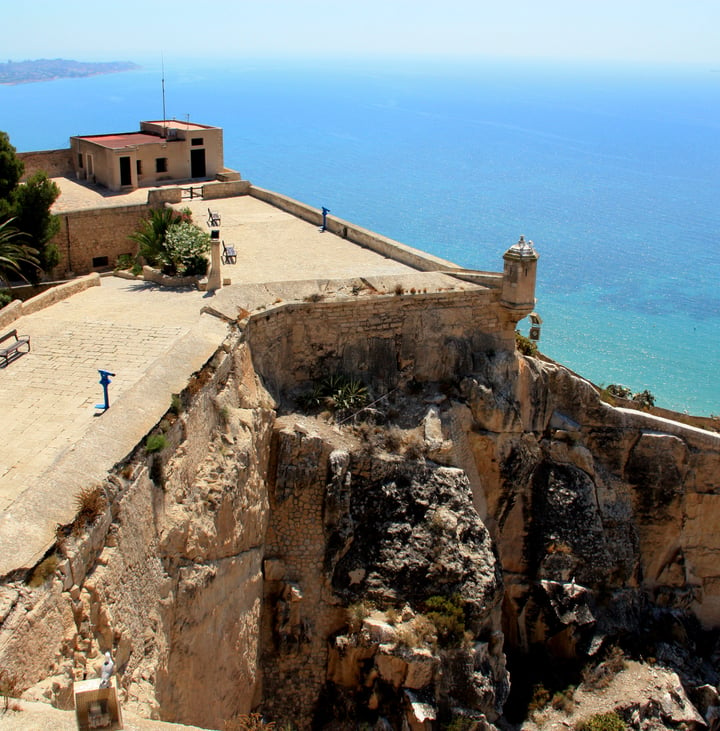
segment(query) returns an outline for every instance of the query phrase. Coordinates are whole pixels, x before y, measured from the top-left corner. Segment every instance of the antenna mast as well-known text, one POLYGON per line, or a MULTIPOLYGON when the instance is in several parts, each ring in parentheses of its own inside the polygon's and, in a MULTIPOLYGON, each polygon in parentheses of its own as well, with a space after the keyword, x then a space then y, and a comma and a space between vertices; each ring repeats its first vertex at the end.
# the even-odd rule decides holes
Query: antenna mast
POLYGON ((165 122, 166 120, 165 87, 164 68, 164 56, 161 52, 162 78, 161 76, 162 90, 162 95, 163 117, 163 137, 167 137, 167 131, 165 122))

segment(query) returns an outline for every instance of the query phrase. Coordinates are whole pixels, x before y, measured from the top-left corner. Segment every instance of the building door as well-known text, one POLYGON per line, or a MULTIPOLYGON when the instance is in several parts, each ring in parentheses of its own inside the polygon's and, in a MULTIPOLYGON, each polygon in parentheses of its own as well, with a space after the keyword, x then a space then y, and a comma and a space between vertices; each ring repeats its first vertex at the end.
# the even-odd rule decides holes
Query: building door
POLYGON ((120 157, 120 182, 121 186, 132 186, 131 165, 131 157, 120 157))
POLYGON ((193 149, 191 152, 191 178, 202 178, 206 177, 206 172, 205 149, 193 149))

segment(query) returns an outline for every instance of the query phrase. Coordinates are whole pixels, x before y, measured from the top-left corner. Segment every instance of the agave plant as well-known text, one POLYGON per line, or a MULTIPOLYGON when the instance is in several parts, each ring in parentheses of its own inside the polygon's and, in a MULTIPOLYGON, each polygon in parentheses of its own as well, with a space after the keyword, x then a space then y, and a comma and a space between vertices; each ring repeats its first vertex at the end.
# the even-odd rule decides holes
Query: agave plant
POLYGON ((21 264, 28 264, 35 267, 39 267, 38 250, 22 243, 25 234, 10 225, 14 219, 10 219, 0 224, 0 279, 7 282, 8 275, 16 275, 27 281, 21 270, 21 264))
POLYGON ((350 378, 343 374, 337 373, 326 376, 313 386, 312 390, 302 395, 299 399, 299 405, 310 410, 323 406, 332 411, 343 411, 362 408, 368 401, 368 388, 358 379, 350 378))

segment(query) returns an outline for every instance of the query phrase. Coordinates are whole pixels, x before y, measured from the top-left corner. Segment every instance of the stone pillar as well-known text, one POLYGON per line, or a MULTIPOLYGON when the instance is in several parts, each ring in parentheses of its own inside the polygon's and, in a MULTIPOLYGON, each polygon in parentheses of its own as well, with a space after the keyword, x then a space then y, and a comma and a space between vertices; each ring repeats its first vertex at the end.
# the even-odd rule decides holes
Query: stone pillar
POLYGON ((504 262, 504 268, 501 301, 502 306, 509 312, 511 320, 517 322, 532 312, 535 305, 535 292, 537 261, 539 256, 535 250, 531 241, 526 241, 522 235, 518 242, 507 250, 503 256, 504 262))
POLYGON ((213 291, 221 288, 222 284, 221 267, 220 240, 218 239, 211 239, 211 257, 210 270, 208 274, 206 290, 213 291))

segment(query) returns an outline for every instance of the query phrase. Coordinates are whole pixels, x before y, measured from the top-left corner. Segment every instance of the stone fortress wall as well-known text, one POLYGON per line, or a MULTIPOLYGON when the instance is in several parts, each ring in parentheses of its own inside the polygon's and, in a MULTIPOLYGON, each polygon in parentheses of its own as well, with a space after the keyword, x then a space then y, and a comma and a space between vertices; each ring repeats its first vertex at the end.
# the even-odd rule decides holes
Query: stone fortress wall
POLYGON ((33 175, 39 172, 44 172, 50 177, 74 177, 72 161, 70 148, 42 151, 20 152, 16 153, 18 158, 24 163, 24 172, 21 180, 25 181, 33 175))
POLYGON ((341 372, 361 378, 378 380, 388 389, 409 378, 425 381, 449 381, 460 373, 474 371, 481 353, 514 349, 514 323, 509 320, 499 302, 499 290, 480 289, 468 291, 387 293, 383 296, 361 297, 323 302, 299 302, 281 305, 254 314, 248 319, 245 335, 252 348, 255 369, 278 394, 329 372, 341 372))
POLYGON ((90 210, 84 210, 60 214, 61 223, 60 230, 53 240, 57 246, 61 258, 56 271, 66 274, 84 274, 96 271, 106 270, 115 266, 119 257, 124 254, 136 255, 138 246, 127 237, 137 230, 140 221, 147 216, 149 208, 147 204, 141 204, 90 210))

